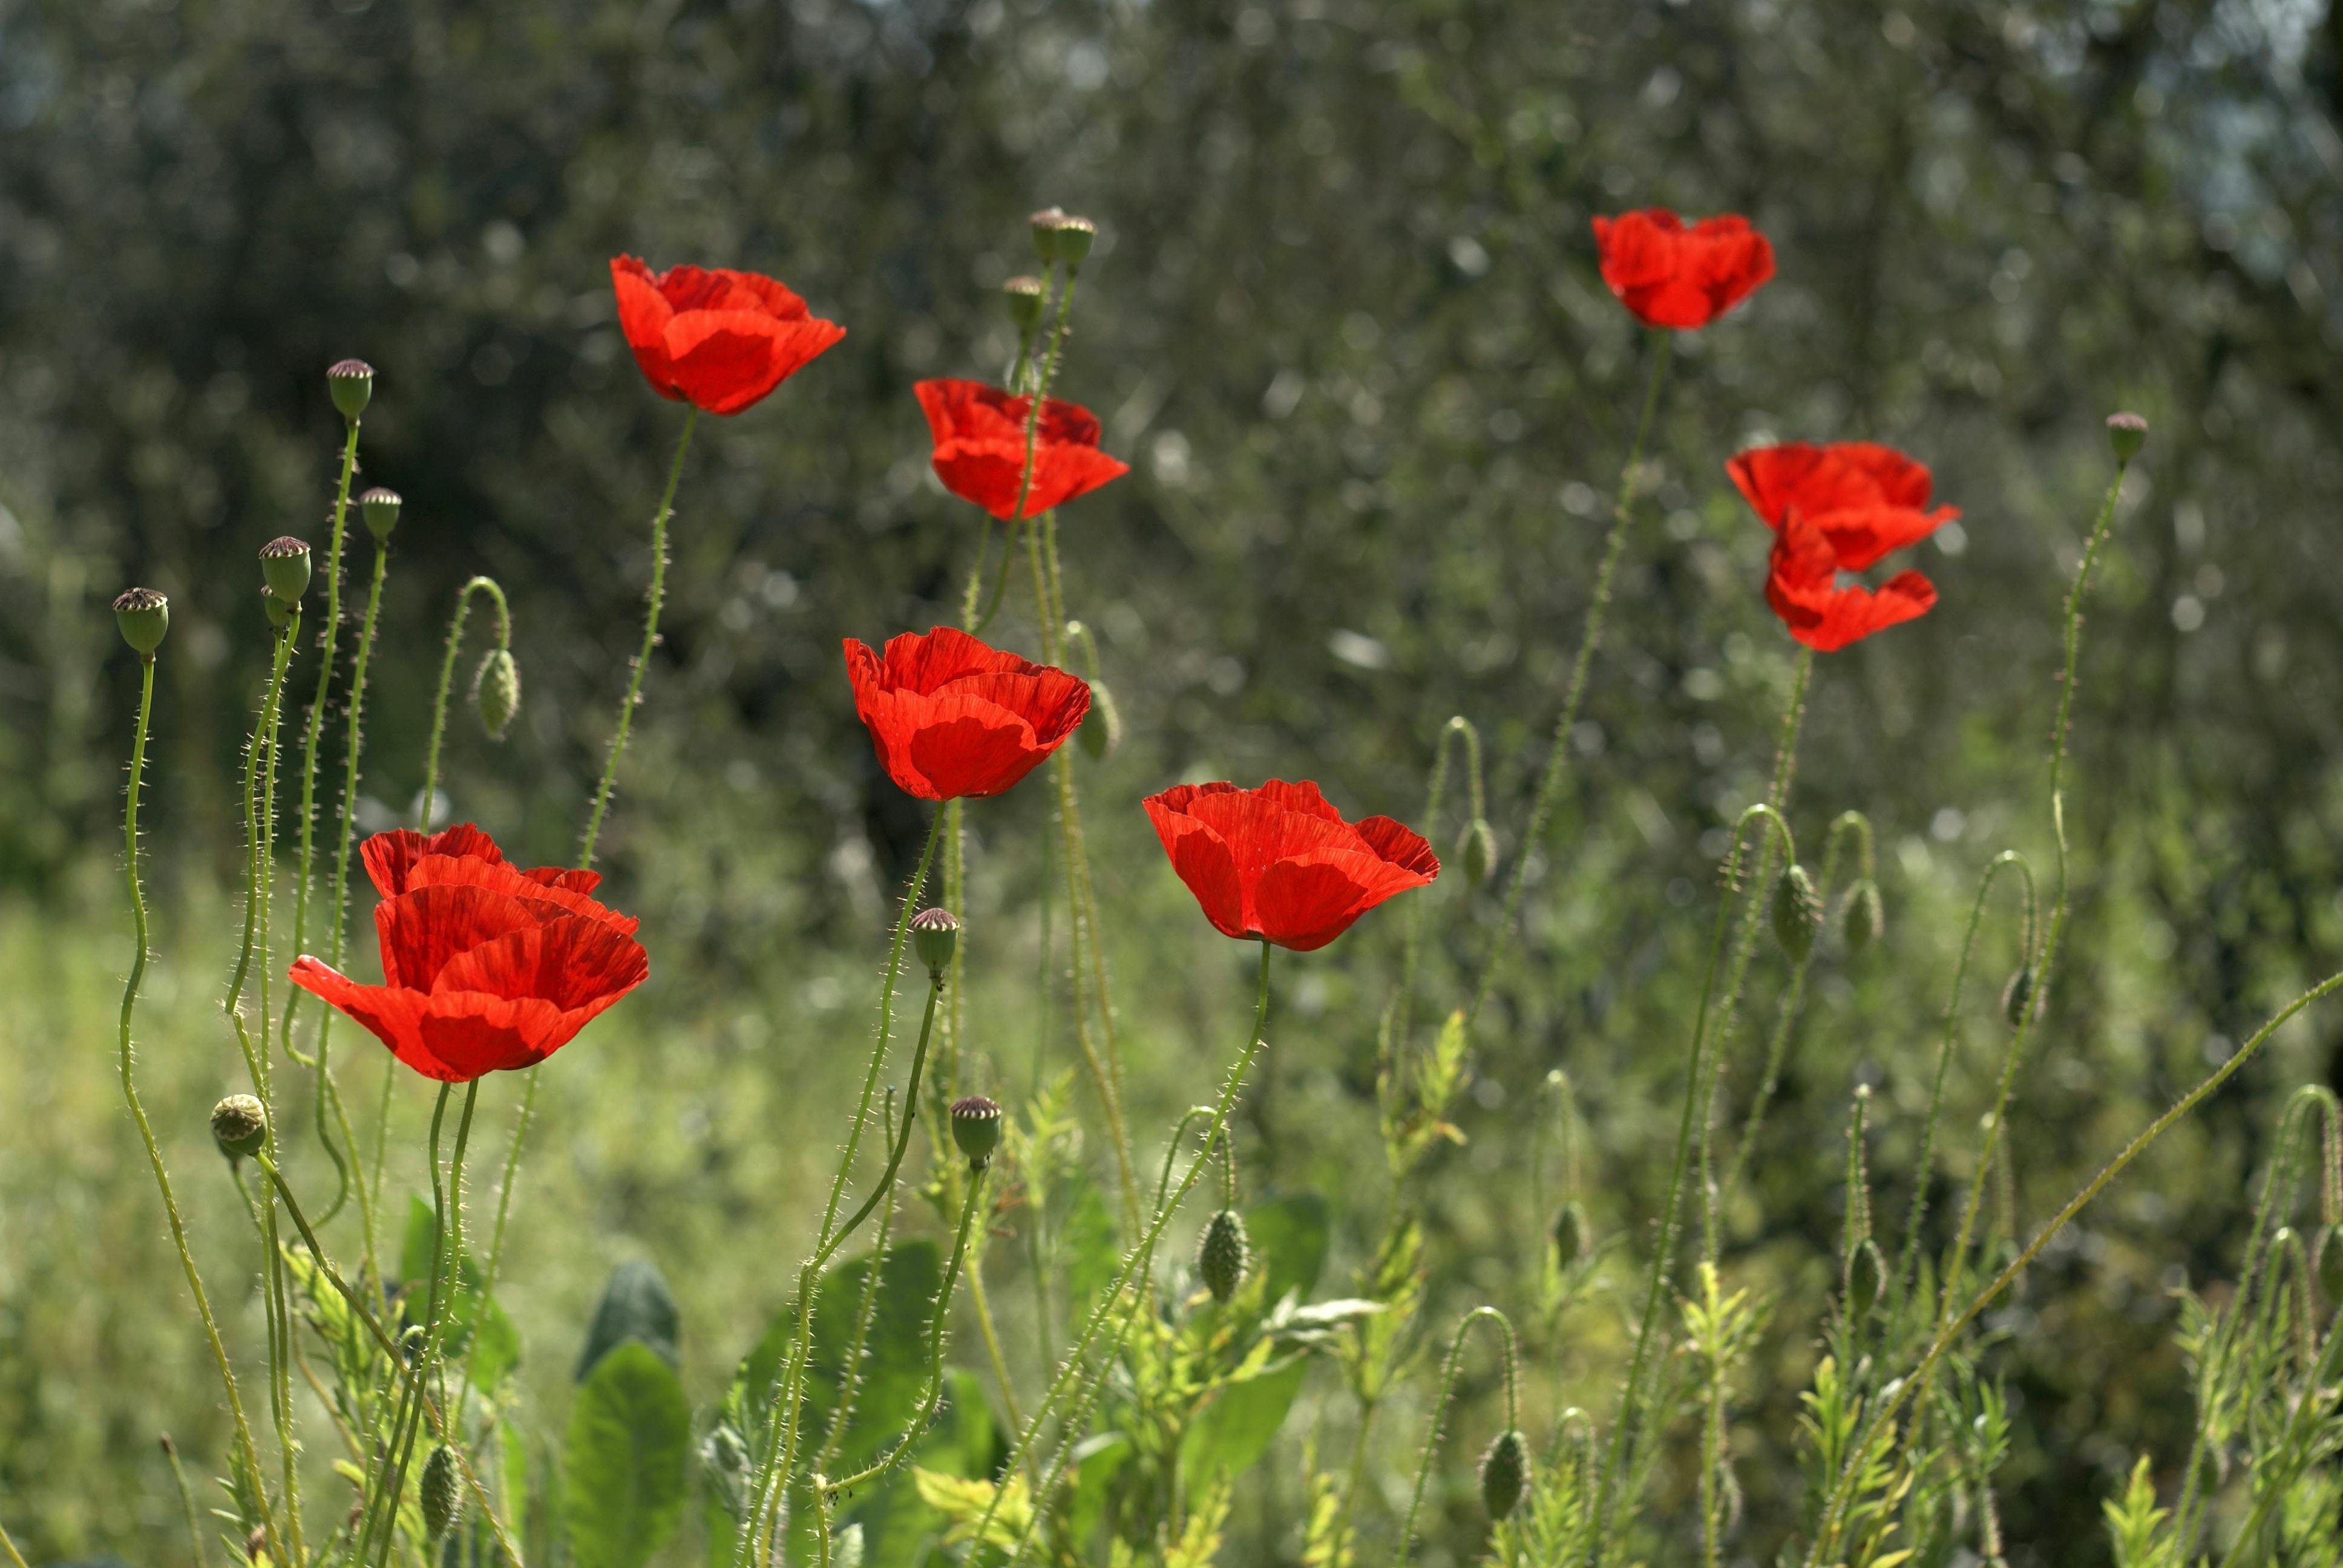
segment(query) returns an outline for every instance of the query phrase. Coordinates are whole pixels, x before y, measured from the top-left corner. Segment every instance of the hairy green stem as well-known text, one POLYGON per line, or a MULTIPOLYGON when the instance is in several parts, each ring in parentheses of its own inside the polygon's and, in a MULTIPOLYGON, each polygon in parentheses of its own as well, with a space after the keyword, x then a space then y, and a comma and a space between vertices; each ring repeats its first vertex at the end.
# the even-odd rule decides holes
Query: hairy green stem
POLYGON ((1494 1306, 1483 1305, 1469 1311, 1459 1322, 1443 1362, 1439 1392, 1433 1404, 1432 1418, 1394 1554, 1394 1568, 1403 1568, 1413 1554, 1416 1525, 1430 1473, 1437 1454, 1442 1425, 1452 1399, 1466 1337, 1474 1323, 1484 1319, 1494 1322, 1500 1330, 1507 1406, 1506 1431, 1516 1431, 1518 1423, 1515 1387, 1515 1346, 1513 1327, 1503 1313, 1494 1306))
POLYGON ((487 576, 475 576, 463 584, 451 618, 433 708, 421 799, 417 814, 417 831, 427 834, 430 831, 432 809, 454 668, 463 636, 471 598, 476 592, 489 596, 496 613, 498 648, 510 648, 510 614, 508 600, 499 585, 487 576))

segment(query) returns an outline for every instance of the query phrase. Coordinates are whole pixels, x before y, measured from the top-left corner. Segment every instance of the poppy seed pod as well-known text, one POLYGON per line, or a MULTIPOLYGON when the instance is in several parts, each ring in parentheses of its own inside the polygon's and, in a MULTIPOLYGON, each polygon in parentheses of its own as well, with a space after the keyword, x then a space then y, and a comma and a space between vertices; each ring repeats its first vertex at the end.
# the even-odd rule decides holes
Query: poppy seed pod
POLYGON ((475 708, 485 732, 491 740, 501 741, 517 713, 521 699, 520 678, 515 660, 507 648, 493 648, 484 658, 474 678, 473 694, 475 708))
POLYGON ((134 587, 111 601, 119 629, 126 643, 144 658, 153 658, 168 629, 168 602, 166 596, 153 589, 134 587))
POLYGON ((386 543, 398 520, 403 501, 397 493, 382 487, 375 487, 367 490, 358 498, 365 522, 377 544, 386 543))
POLYGON ((2127 464, 2142 449, 2148 427, 2147 423, 2143 417, 2132 412, 2119 412, 2108 417, 2106 423, 2111 446, 2118 464, 2127 464))
POLYGON ((1460 856, 1468 882, 1477 887, 1486 881, 1497 860, 1498 848, 1493 829, 1484 818, 1475 817, 1468 827, 1461 847, 1460 856))
POLYGON ((1805 963, 1810 953, 1823 917, 1822 900, 1812 879, 1802 865, 1789 864, 1775 888, 1772 904, 1772 924, 1776 939, 1795 963, 1805 963))
POLYGON ((1856 884, 1849 892, 1842 907, 1842 931, 1849 954, 1860 954, 1884 928, 1884 913, 1876 884, 1867 878, 1856 884))
POLYGON ((327 371, 329 391, 334 404, 346 420, 356 421, 369 403, 374 371, 371 366, 357 358, 346 358, 332 365, 327 371))
POLYGON ((444 1536, 455 1522, 460 1509, 461 1500, 453 1450, 444 1442, 434 1447, 423 1465, 418 1485, 420 1506, 427 1536, 435 1541, 444 1536))
POLYGON ((258 554, 265 583, 271 596, 290 607, 302 599, 312 575, 310 548, 304 539, 284 535, 262 546, 258 554))
POLYGON ((1223 1209, 1213 1214, 1199 1239, 1197 1271, 1216 1301, 1227 1302, 1242 1282, 1251 1261, 1249 1239, 1241 1216, 1232 1210, 1223 1209))
POLYGON ((1034 212, 1030 218, 1031 232, 1037 257, 1046 266, 1061 259, 1058 241, 1059 228, 1068 216, 1061 209, 1054 206, 1034 212))
POLYGON ((1075 734, 1085 753, 1094 760, 1100 760, 1111 754, 1119 746, 1122 732, 1121 717, 1110 689, 1103 681, 1094 680, 1089 683, 1091 696, 1091 709, 1075 734))
POLYGON ((1096 236, 1096 226, 1091 219, 1075 216, 1061 216, 1055 228, 1055 244, 1058 258, 1066 264, 1070 269, 1079 266, 1091 254, 1096 236))
POLYGON ((950 1108, 950 1130, 955 1143, 974 1171, 986 1169, 1001 1140, 1002 1115, 1000 1104, 982 1095, 970 1095, 953 1102, 950 1108))
POLYGON ((1004 298, 1013 323, 1021 337, 1030 337, 1039 327, 1043 307, 1044 286, 1041 279, 1027 275, 1009 278, 1001 286, 1004 298))
POLYGON ((265 1145, 269 1125, 262 1101, 248 1094, 233 1094, 219 1100, 209 1115, 214 1138, 222 1153, 232 1161, 254 1155, 265 1145))
POLYGON ((1484 1455, 1481 1466, 1481 1484, 1484 1506, 1492 1522, 1503 1521, 1519 1506, 1527 1485, 1528 1456, 1525 1441, 1519 1431, 1510 1429, 1498 1434, 1484 1455))
POLYGON ((960 923, 949 910, 940 907, 931 907, 920 911, 912 917, 910 925, 915 952, 933 978, 939 979, 952 961, 960 923))

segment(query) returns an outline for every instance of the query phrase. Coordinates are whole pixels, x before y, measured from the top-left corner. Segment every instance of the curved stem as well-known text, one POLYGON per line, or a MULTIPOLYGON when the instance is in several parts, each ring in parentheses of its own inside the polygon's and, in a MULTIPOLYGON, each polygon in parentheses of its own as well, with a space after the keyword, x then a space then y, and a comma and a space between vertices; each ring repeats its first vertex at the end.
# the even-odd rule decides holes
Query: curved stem
POLYGON ((1413 1553, 1415 1528, 1428 1477, 1436 1457, 1442 1424, 1452 1398, 1465 1341, 1473 1323, 1483 1319, 1494 1322, 1501 1331, 1507 1406, 1507 1432, 1517 1431, 1518 1420, 1515 1401, 1515 1346, 1513 1328, 1505 1315, 1494 1306, 1483 1305, 1469 1312, 1459 1322, 1443 1364, 1440 1390, 1433 1410, 1433 1417, 1394 1555, 1394 1568, 1404 1568, 1413 1553))
POLYGON ((890 1194, 909 1142, 916 1118, 917 1099, 937 1012, 939 1000, 945 987, 941 973, 933 973, 905 1095, 905 1109, 900 1127, 895 1133, 887 1164, 870 1194, 836 1232, 832 1247, 841 1247, 885 1197, 890 1194))
POLYGON ((427 834, 430 831, 431 817, 452 678, 472 596, 478 591, 489 595, 497 614, 498 648, 510 648, 510 617, 508 604, 499 585, 487 576, 474 576, 459 589, 447 636, 433 708, 421 800, 417 814, 417 831, 427 834))
POLYGON ((1644 402, 1614 504, 1613 523, 1594 580, 1580 644, 1554 732, 1547 761, 1517 853, 1495 939, 1467 1010, 1467 1029, 1478 1020, 1517 933, 1517 922, 1532 862, 1554 811, 1567 759, 1570 732, 1575 727, 1594 654, 1600 643, 1615 572, 1624 551, 1633 510, 1634 483, 1670 362, 1674 335, 1664 329, 1653 327, 1650 367, 1644 402))
MULTIPOLYGON (((870 1255, 871 1261, 857 1306, 853 1330, 845 1357, 839 1397, 831 1413, 824 1441, 810 1467, 816 1473, 825 1473, 833 1461, 851 1422, 861 1382, 860 1375, 884 1270, 897 1205, 891 1201, 879 1211, 879 1224, 870 1255)), ((894 1091, 888 1090, 882 1110, 882 1127, 891 1141, 893 1130, 894 1091)))
POLYGON ((146 742, 150 731, 156 664, 153 655, 142 658, 141 691, 125 809, 126 881, 134 920, 134 955, 119 1012, 118 1071, 126 1101, 138 1129, 165 1209, 173 1241, 199 1314, 231 1413, 239 1456, 253 1483, 255 1503, 271 1556, 287 1562, 276 1518, 261 1482, 262 1471, 232 1367, 187 1241, 185 1225, 150 1122, 136 1092, 134 1078, 132 1032, 136 1000, 149 956, 147 916, 140 877, 137 821, 146 742))
POLYGON ((583 838, 578 863, 582 869, 592 866, 597 840, 615 780, 616 773, 628 738, 633 712, 639 702, 648 664, 658 641, 658 626, 664 598, 664 581, 668 558, 667 531, 683 464, 700 412, 695 406, 689 410, 677 444, 651 533, 652 572, 647 596, 647 609, 640 648, 632 667, 615 731, 583 838))

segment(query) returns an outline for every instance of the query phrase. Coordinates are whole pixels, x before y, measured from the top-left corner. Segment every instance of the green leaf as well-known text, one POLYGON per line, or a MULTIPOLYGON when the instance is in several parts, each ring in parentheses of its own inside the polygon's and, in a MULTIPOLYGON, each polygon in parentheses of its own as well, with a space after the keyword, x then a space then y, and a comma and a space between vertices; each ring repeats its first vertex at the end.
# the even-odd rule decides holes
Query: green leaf
POLYGON ((568 1429, 565 1513, 571 1555, 578 1568, 641 1568, 680 1524, 686 1499, 690 1412, 679 1378, 673 1368, 641 1342, 628 1342, 602 1355, 579 1390, 568 1429))
POLYGON ((1135 1445, 1128 1435, 1117 1431, 1090 1436, 1072 1451, 1072 1480, 1068 1491, 1066 1539, 1079 1555, 1087 1548, 1089 1538, 1103 1514, 1109 1487, 1114 1476, 1135 1453, 1135 1445))
POLYGON ((1306 1191, 1265 1201, 1247 1208, 1244 1217, 1249 1239, 1265 1276, 1263 1301, 1273 1305, 1290 1292, 1306 1300, 1320 1278, 1329 1251, 1330 1207, 1323 1195, 1306 1191))
MULTIPOLYGON (((916 1412, 927 1387, 927 1336, 941 1279, 941 1261, 935 1242, 923 1239, 890 1248, 886 1254, 861 1362, 849 1431, 840 1446, 839 1468, 860 1468, 904 1430, 916 1412)), ((806 1430, 810 1443, 819 1449, 844 1386, 856 1316, 874 1259, 866 1253, 823 1277, 817 1298, 812 1354, 807 1375, 806 1430)))
POLYGON ((1259 1459, 1285 1421, 1307 1371, 1307 1358, 1297 1356, 1224 1386, 1189 1427, 1181 1443, 1183 1479, 1192 1491, 1201 1495, 1221 1477, 1238 1473, 1259 1459))
MULTIPOLYGON (((976 1374, 962 1369, 947 1373, 946 1404, 938 1422, 918 1452, 916 1467, 933 1476, 986 1477, 993 1473, 1006 1462, 1006 1452, 976 1374)), ((865 1530, 867 1568, 925 1568, 931 1561, 928 1552, 946 1522, 922 1500, 919 1485, 908 1469, 899 1473, 891 1484, 852 1508, 850 1517, 865 1530)))
POLYGON ((646 1345, 671 1367, 679 1366, 679 1313, 673 1298, 659 1271, 648 1261, 631 1259, 615 1268, 595 1312, 575 1375, 580 1382, 586 1380, 602 1357, 629 1339, 646 1345))

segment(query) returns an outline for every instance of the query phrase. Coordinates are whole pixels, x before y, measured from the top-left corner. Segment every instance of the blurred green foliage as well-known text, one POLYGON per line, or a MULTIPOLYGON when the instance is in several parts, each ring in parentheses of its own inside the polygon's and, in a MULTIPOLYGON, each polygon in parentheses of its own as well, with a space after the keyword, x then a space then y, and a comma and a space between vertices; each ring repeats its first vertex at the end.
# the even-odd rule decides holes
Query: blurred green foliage
MULTIPOLYGON (((228 1055, 206 1013, 233 866, 233 765, 265 667, 253 550, 283 531, 317 538, 339 432, 323 367, 347 353, 377 367, 366 480, 407 497, 369 698, 366 789, 378 826, 411 808, 440 636, 457 588, 485 570, 511 590, 527 701, 499 749, 466 729, 446 780, 458 815, 557 861, 575 839, 648 573, 645 523, 679 411, 644 387, 617 337, 604 258, 771 271, 850 330, 773 398, 702 432, 685 478, 664 643, 606 840, 618 900, 645 915, 653 986, 548 1073, 548 1119, 506 1292, 557 1432, 569 1353, 609 1263, 658 1259, 682 1301, 689 1387, 703 1401, 783 1290, 806 1196, 863 1040, 878 930, 925 825, 870 756, 835 650, 950 618, 979 534, 932 482, 910 384, 918 376, 999 376, 1011 350, 1002 279, 1028 266, 1022 214, 1047 201, 1102 226, 1085 273, 1063 391, 1135 467, 1062 518, 1071 609, 1092 626, 1130 734, 1109 761, 1084 768, 1148 1129, 1204 1091, 1241 1025, 1235 961, 1163 873, 1133 802, 1175 777, 1313 776, 1353 812, 1414 816, 1441 724, 1462 711, 1489 737, 1491 812, 1509 859, 1584 608, 1592 562, 1640 386, 1637 333, 1595 278, 1587 219, 1625 206, 1747 211, 1773 236, 1781 276, 1725 323, 1682 344, 1574 771, 1530 906, 1526 946, 1476 1044, 1462 1148, 1443 1144, 1421 1177, 1434 1322, 1520 1293, 1550 1216, 1532 1211, 1533 1127, 1546 1071, 1566 1065, 1586 1111, 1579 1196, 1597 1235, 1632 1237, 1656 1208, 1715 867, 1732 813, 1761 792, 1791 650, 1756 594, 1765 537, 1723 484, 1722 462, 1768 437, 1888 439, 1965 512, 1922 552, 1944 601, 1895 633, 1823 659, 1791 815, 1807 839, 1857 806, 1877 821, 1887 927, 1860 962, 1832 957, 1755 1161, 1730 1266, 1792 1301, 1833 1271, 1845 1093, 1873 1082, 1874 1169, 1891 1215, 1907 1201, 1929 1042, 1969 885, 2016 843, 2043 861, 2057 607, 2107 467, 2100 418, 2131 406, 2152 422, 2090 625, 2075 725, 2077 927, 2023 1086, 2013 1203, 2037 1216, 2343 945, 2343 5, 2295 1, 792 0, 791 5, 22 0, 0 8, 0 1506, 30 1552, 164 1561, 177 1508, 152 1444, 216 1432, 99 1050, 120 970, 105 875, 134 678, 105 602, 131 581, 169 593, 149 832, 177 928, 164 926, 163 1079, 207 1104, 228 1055)), ((2186 1416, 2168 1290, 2231 1267, 2244 1185, 2278 1098, 2338 1069, 2332 1021, 2292 1030, 2062 1242, 1999 1320, 2015 1428, 2003 1478, 2011 1562, 2101 1560, 2100 1503, 2140 1454, 2177 1462, 2186 1416)), ((1260 1190, 1337 1194, 1334 1272, 1358 1269, 1380 1225, 1373 1024, 1397 951, 1397 918, 1282 976, 1272 1075, 1249 1101, 1242 1159, 1260 1190)), ((1038 800, 972 813, 973 912, 1000 930, 971 1024, 1021 1096, 1031 1088, 1038 800)), ((1282 1561, 1304 1506, 1292 1464, 1255 1466, 1230 1523, 1232 1561, 1282 1561)), ((1809 1323, 1770 1322, 1745 1433, 1785 1433, 1813 1352, 1809 1323)), ((1494 900, 1444 879, 1428 998, 1486 948, 1494 900)), ((1745 1541, 1795 1524, 1795 1456, 1752 1442, 1745 1541)), ((1600 1406, 1616 1326, 1601 1312, 1546 1349, 1600 1406)), ((1773 975, 1760 975, 1722 1119, 1752 1091, 1773 975)), ((1383 1421, 1381 1495, 1404 1486, 1422 1406, 1383 1421)), ((1446 1549, 1474 1542, 1469 1467, 1449 1467, 1446 1549)), ((1954 1124, 1985 1105, 1991 983, 1954 1124)), ((1467 1380, 1457 1454, 1494 1430, 1491 1386, 1467 1380)), ((210 1191, 209 1236, 226 1244, 233 1197, 210 1191)))

